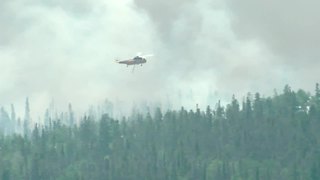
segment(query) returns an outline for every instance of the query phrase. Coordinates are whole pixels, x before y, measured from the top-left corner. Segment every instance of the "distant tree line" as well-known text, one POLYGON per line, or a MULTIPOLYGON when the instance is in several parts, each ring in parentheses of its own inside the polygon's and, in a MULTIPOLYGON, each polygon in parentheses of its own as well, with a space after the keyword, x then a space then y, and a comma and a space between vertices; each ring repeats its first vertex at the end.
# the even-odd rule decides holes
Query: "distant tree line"
MULTIPOLYGON (((100 116, 87 116, 82 118, 79 124, 65 124, 58 118, 50 121, 44 126, 35 125, 30 131, 26 126, 24 133, 1 134, 0 139, 0 179, 7 180, 15 180, 19 179, 30 180, 71 180, 105 179, 120 180, 253 180, 320 180, 320 91, 318 83, 313 94, 308 93, 303 90, 294 91, 287 85, 281 93, 275 93, 273 97, 263 97, 258 93, 253 95, 249 93, 240 103, 234 96, 229 104, 222 106, 219 101, 213 108, 209 106, 204 110, 187 110, 182 107, 180 110, 169 110, 164 112, 158 107, 153 114, 148 113, 142 114, 137 112, 128 117, 121 119, 113 119, 107 114, 100 116)), ((1 125, 5 120, 15 117, 14 112, 10 115, 1 108, 1 125)), ((69 119, 73 116, 70 112, 69 119)))

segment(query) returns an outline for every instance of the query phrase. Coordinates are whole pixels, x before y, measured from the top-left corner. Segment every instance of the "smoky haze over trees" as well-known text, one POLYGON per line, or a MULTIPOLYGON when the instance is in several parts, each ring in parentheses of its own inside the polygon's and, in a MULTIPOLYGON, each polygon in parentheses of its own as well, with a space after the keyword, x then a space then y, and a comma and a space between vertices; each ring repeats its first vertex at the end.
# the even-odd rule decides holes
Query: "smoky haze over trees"
MULTIPOLYGON (((239 100, 233 95, 231 102, 224 106, 219 101, 213 106, 209 106, 205 109, 198 108, 190 110, 184 109, 163 111, 159 108, 155 108, 152 114, 148 112, 144 114, 134 111, 131 116, 120 119, 111 118, 108 114, 98 115, 92 111, 86 116, 82 117, 78 124, 74 124, 73 114, 71 104, 67 115, 51 119, 47 125, 36 125, 23 131, 24 134, 9 134, 8 130, 13 131, 11 122, 16 115, 9 116, 2 108, 1 113, 1 124, 7 124, 6 128, 0 130, 8 133, 0 135, 0 175, 3 180, 14 179, 145 179, 215 179, 219 180, 238 179, 293 179, 316 180, 320 177, 319 155, 320 121, 320 89, 317 83, 315 93, 311 94, 303 90, 293 91, 289 85, 285 86, 282 92, 275 92, 274 97, 262 97, 259 93, 249 94, 243 99, 239 100)), ((27 98, 24 122, 29 122, 29 103, 27 98)))
MULTIPOLYGON (((38 109, 31 109, 32 103, 28 98, 25 99, 24 110, 23 114, 16 113, 15 107, 12 103, 10 109, 6 109, 5 107, 1 107, 1 111, 0 122, 2 130, 1 131, 5 136, 13 133, 22 134, 30 134, 30 131, 35 125, 47 127, 51 125, 52 121, 56 121, 59 120, 63 125, 69 126, 78 125, 82 116, 88 116, 94 119, 99 119, 103 114, 107 114, 111 118, 120 119, 131 114, 140 113, 144 116, 147 112, 153 114, 156 108, 160 108, 164 111, 178 109, 174 107, 194 107, 199 105, 194 103, 195 94, 190 90, 184 93, 180 91, 171 94, 167 94, 166 99, 162 102, 145 101, 137 103, 133 103, 132 105, 119 101, 114 102, 108 99, 106 99, 99 104, 90 106, 84 113, 79 113, 75 112, 71 103, 70 102, 65 110, 61 111, 56 106, 53 100, 49 104, 41 116, 36 117, 31 115, 33 111, 38 109)), ((209 94, 206 100, 206 104, 215 104, 218 99, 218 93, 209 94)))

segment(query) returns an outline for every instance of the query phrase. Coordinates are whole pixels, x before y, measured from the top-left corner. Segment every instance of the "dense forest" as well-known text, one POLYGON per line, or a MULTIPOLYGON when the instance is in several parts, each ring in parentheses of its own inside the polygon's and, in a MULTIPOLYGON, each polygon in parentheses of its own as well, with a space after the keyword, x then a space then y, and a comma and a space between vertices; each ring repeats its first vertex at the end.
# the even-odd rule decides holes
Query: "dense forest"
POLYGON ((107 114, 100 116, 84 116, 79 123, 73 123, 73 117, 71 105, 70 113, 66 115, 69 122, 64 122, 58 117, 54 119, 44 119, 45 124, 28 127, 28 101, 26 105, 26 117, 22 120, 17 120, 22 133, 17 133, 11 120, 16 118, 14 113, 7 113, 1 108, 0 163, 0 179, 5 180, 55 180, 72 179, 87 180, 91 179, 134 180, 258 180, 320 180, 320 91, 318 83, 314 93, 308 93, 303 90, 294 91, 287 85, 281 93, 276 93, 271 97, 262 97, 259 93, 251 94, 240 100, 233 96, 231 102, 224 107, 219 102, 202 110, 198 108, 191 110, 184 109, 164 111, 158 107, 151 113, 144 113, 134 112, 131 116, 116 120, 107 114))

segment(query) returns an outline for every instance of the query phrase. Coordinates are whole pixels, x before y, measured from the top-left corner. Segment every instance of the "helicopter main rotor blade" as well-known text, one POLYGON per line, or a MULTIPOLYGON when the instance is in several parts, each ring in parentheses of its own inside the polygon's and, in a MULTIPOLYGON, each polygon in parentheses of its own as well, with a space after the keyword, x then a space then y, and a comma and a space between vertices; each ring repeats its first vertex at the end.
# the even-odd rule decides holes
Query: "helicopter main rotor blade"
POLYGON ((140 56, 144 58, 150 57, 153 57, 155 55, 153 54, 149 54, 145 55, 140 56))

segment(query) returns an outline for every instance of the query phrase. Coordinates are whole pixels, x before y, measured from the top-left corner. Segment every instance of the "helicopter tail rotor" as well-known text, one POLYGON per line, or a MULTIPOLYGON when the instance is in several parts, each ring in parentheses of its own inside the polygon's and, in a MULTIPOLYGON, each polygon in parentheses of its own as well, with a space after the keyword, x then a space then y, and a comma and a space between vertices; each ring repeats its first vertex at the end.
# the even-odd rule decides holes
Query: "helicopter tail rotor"
POLYGON ((121 61, 119 57, 120 56, 116 56, 115 58, 114 56, 114 61, 118 63, 119 62, 121 61))

